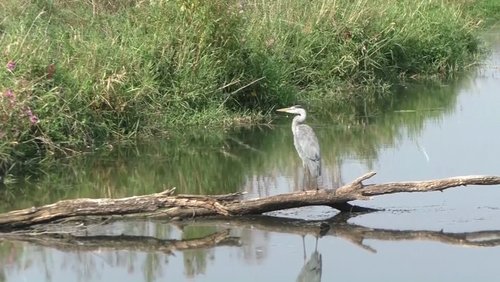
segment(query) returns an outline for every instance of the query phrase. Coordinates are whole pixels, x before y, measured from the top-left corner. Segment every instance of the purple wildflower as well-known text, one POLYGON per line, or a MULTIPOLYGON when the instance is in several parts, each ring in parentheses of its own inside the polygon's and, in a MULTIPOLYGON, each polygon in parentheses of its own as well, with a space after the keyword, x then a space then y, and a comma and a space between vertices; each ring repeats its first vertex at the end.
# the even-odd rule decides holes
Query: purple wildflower
POLYGON ((5 91, 4 96, 10 99, 15 98, 12 90, 10 89, 9 89, 5 91))
POLYGON ((37 124, 39 121, 38 117, 36 115, 33 115, 29 116, 30 123, 33 125, 37 124))
POLYGON ((16 62, 12 60, 10 60, 7 64, 6 66, 9 71, 12 72, 15 70, 16 66, 16 62))
POLYGON ((8 99, 11 105, 13 105, 15 102, 16 98, 12 90, 10 89, 9 89, 4 92, 4 96, 8 99))
POLYGON ((34 125, 38 123, 39 121, 38 117, 34 114, 33 113, 30 108, 27 108, 25 111, 25 113, 28 117, 31 124, 34 125))

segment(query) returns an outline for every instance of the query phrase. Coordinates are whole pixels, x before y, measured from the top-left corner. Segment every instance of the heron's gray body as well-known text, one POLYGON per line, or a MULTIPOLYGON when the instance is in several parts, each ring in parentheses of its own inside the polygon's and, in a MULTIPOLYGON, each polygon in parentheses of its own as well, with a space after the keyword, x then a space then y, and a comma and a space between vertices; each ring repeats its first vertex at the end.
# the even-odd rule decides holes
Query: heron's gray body
MULTIPOLYGON (((321 174, 321 159, 318 139, 311 127, 305 124, 298 124, 295 126, 292 125, 292 129, 294 137, 294 145, 299 155, 303 162, 303 166, 307 169, 311 177, 319 177, 321 174)), ((294 120, 295 123, 295 117, 294 120)))

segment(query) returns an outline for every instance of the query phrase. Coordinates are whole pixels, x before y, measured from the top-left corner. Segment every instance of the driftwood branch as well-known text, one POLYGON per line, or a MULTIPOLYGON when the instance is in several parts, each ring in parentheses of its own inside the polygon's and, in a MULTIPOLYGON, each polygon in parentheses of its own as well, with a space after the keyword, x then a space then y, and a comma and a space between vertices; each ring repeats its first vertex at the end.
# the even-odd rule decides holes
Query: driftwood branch
POLYGON ((424 181, 400 182, 366 185, 362 182, 374 176, 375 172, 370 172, 337 189, 328 189, 301 191, 254 199, 241 199, 241 193, 212 196, 188 195, 173 195, 173 189, 159 193, 116 199, 103 198, 99 199, 84 199, 64 200, 48 205, 9 212, 0 214, 0 230, 7 231, 55 221, 61 219, 68 219, 97 216, 153 217, 164 217, 172 219, 219 215, 228 216, 255 215, 278 210, 316 205, 324 205, 343 211, 369 211, 373 209, 353 206, 347 202, 355 200, 367 200, 373 196, 403 192, 418 192, 441 191, 449 188, 470 185, 495 185, 500 184, 500 176, 466 176, 424 181))
POLYGON ((500 184, 500 177, 494 176, 470 175, 472 176, 461 176, 442 179, 423 181, 399 182, 380 184, 367 185, 362 191, 363 196, 374 196, 393 193, 406 192, 421 192, 442 191, 449 188, 471 185, 496 185, 500 184))

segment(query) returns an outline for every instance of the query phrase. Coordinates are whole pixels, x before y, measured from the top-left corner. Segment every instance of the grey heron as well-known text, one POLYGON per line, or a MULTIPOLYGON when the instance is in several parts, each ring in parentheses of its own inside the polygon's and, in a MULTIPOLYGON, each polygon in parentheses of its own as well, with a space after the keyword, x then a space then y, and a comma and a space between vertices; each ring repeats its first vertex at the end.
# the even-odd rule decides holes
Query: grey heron
POLYGON ((316 135, 311 127, 302 123, 306 120, 307 114, 304 108, 300 104, 286 108, 276 110, 278 111, 297 115, 293 118, 292 125, 292 131, 294 139, 294 145, 299 156, 302 160, 304 169, 307 170, 308 179, 308 183, 310 186, 313 180, 315 188, 318 189, 318 179, 321 175, 321 159, 319 142, 316 135))

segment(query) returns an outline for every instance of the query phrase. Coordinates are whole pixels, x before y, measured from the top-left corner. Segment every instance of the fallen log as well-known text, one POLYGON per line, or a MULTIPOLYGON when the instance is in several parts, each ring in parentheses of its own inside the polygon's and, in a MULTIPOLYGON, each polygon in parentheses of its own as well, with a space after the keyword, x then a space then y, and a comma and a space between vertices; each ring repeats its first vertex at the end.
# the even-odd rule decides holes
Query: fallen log
POLYGON ((495 185, 500 184, 500 176, 464 176, 433 180, 374 184, 364 185, 364 181, 374 176, 376 172, 370 172, 337 189, 331 189, 311 190, 295 192, 254 199, 241 199, 242 193, 236 193, 225 195, 206 196, 200 195, 174 195, 173 189, 154 194, 116 199, 105 198, 97 199, 90 199, 86 198, 60 201, 52 204, 4 213, 0 215, 0 231, 7 231, 55 221, 55 220, 97 216, 155 217, 163 217, 171 219, 178 219, 194 217, 219 215, 228 216, 255 215, 273 211, 306 206, 319 205, 328 206, 342 211, 373 211, 373 209, 355 206, 348 203, 354 200, 367 200, 374 196, 395 193, 441 191, 449 188, 470 185, 495 185))

